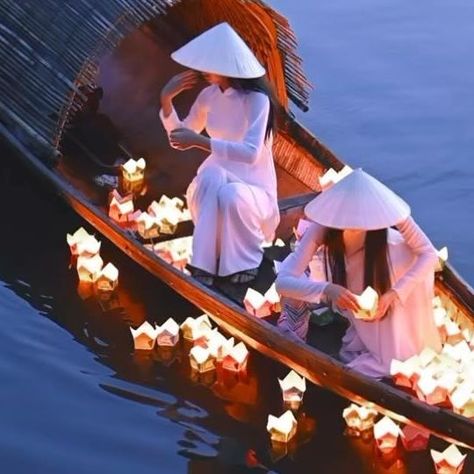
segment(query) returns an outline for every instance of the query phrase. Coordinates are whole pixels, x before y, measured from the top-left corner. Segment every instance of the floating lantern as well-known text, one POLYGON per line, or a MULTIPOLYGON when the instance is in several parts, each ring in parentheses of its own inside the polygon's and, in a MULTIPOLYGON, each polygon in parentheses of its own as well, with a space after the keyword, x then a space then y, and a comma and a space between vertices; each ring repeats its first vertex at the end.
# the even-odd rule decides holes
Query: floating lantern
POLYGON ((88 235, 78 242, 77 243, 75 249, 77 256, 92 257, 100 252, 101 242, 96 239, 93 235, 88 235))
POLYGON ((431 456, 435 465, 435 469, 437 474, 460 474, 463 468, 464 463, 467 455, 463 455, 455 445, 452 444, 442 452, 431 449, 431 456))
POLYGON ((426 430, 416 427, 412 425, 406 425, 401 432, 401 439, 403 447, 408 451, 419 451, 427 449, 428 444, 430 436, 430 432, 426 430))
POLYGON ((136 220, 137 225, 137 229, 142 238, 147 239, 157 238, 160 234, 160 225, 156 218, 152 216, 145 212, 142 212, 136 220))
POLYGON ((456 345, 459 342, 465 340, 465 339, 459 325, 450 319, 448 320, 447 320, 445 324, 446 338, 446 342, 452 345, 456 345))
POLYGON ((278 379, 282 391, 283 401, 288 407, 293 410, 297 410, 302 402, 304 394, 306 390, 306 382, 305 378, 300 376, 295 372, 292 369, 283 380, 278 379))
POLYGON ((221 362, 230 352, 234 345, 234 339, 235 338, 231 337, 227 340, 221 333, 212 331, 209 334, 210 336, 207 343, 208 348, 212 356, 216 358, 217 362, 221 362))
POLYGON ((196 340, 204 334, 211 331, 212 328, 211 323, 206 313, 196 318, 189 317, 182 323, 180 327, 183 333, 183 337, 188 340, 192 341, 196 340))
POLYGON ((179 325, 171 317, 162 325, 156 327, 157 331, 156 342, 158 346, 164 346, 173 347, 178 343, 179 339, 179 325))
POLYGON ((78 275, 80 280, 87 282, 95 282, 99 276, 103 265, 103 261, 101 257, 97 254, 92 257, 79 256, 77 262, 77 269, 78 275))
POLYGON ((448 249, 446 246, 441 249, 437 251, 438 261, 436 269, 436 271, 442 271, 446 262, 447 262, 448 258, 448 249))
POLYGON ((448 317, 446 309, 442 307, 435 307, 433 311, 433 315, 435 323, 442 340, 445 341, 446 337, 447 337, 446 326, 447 321, 449 321, 449 317, 448 317))
POLYGON ((239 342, 238 344, 231 348, 228 354, 223 358, 222 365, 224 369, 236 372, 240 371, 245 370, 247 363, 249 354, 248 350, 243 342, 239 342))
POLYGON ((130 217, 134 212, 133 194, 129 194, 125 196, 122 196, 114 189, 111 194, 111 198, 109 206, 109 212, 108 214, 110 218, 119 223, 125 223, 130 221, 130 217))
POLYGON ((469 357, 471 353, 470 347, 465 340, 463 340, 454 345, 448 344, 443 345, 442 354, 445 354, 450 357, 454 360, 458 362, 462 361, 464 359, 469 357))
POLYGON ((173 235, 176 231, 180 220, 180 211, 177 209, 166 209, 164 216, 159 219, 160 231, 161 233, 169 235, 173 235))
MULTIPOLYGON (((85 240, 93 236, 86 231, 83 227, 81 227, 73 233, 75 234, 67 234, 67 242, 69 246, 72 255, 79 255, 78 248, 78 244, 85 240)), ((99 249, 100 251, 100 244, 99 249)), ((94 252, 97 253, 99 252, 94 252)))
POLYGON ((308 220, 304 219, 299 219, 297 226, 293 230, 295 236, 297 240, 300 240, 303 236, 306 231, 312 224, 312 222, 308 220))
POLYGON ((122 175, 124 180, 129 181, 139 181, 144 179, 144 174, 146 166, 146 161, 142 158, 135 160, 131 158, 126 163, 122 165, 122 175))
POLYGON ((277 313, 281 312, 281 309, 280 296, 276 290, 275 283, 273 283, 269 289, 267 291, 264 296, 267 302, 271 305, 270 310, 273 312, 277 312, 277 313))
POLYGON ((297 426, 297 422, 291 410, 288 410, 278 418, 272 415, 268 416, 267 426, 267 430, 270 434, 272 441, 280 443, 288 443, 293 437, 296 433, 297 426))
POLYGON ((147 320, 136 329, 130 328, 131 333, 133 337, 135 350, 152 350, 155 345, 157 334, 157 329, 152 326, 147 320))
POLYGON ((211 355, 209 350, 198 345, 191 349, 189 354, 190 362, 192 369, 200 373, 208 372, 215 369, 215 360, 211 355))
POLYGON ((254 316, 259 318, 263 318, 267 317, 271 315, 272 304, 268 301, 267 301, 266 297, 259 292, 249 287, 243 301, 246 311, 254 316))
POLYGON ((373 428, 378 412, 374 409, 372 404, 368 404, 365 406, 359 406, 353 403, 343 410, 343 417, 346 423, 349 428, 358 432, 362 432, 367 430, 373 428))
POLYGON ((100 272, 95 283, 98 290, 103 291, 114 291, 118 284, 119 271, 112 263, 108 263, 100 272))
POLYGON ((373 428, 374 436, 378 449, 384 454, 390 453, 397 446, 398 438, 400 434, 400 428, 393 420, 386 416, 384 416, 381 420, 376 423, 373 428))
POLYGON ((465 416, 468 418, 474 418, 474 384, 470 381, 465 381, 456 388, 449 397, 455 413, 465 416))
POLYGON ((363 292, 360 296, 356 296, 359 305, 361 309, 354 316, 359 319, 372 319, 375 315, 377 310, 378 300, 378 295, 376 291, 372 287, 368 286, 363 292))
POLYGON ((418 355, 418 360, 422 368, 423 367, 427 367, 437 356, 437 352, 435 351, 430 347, 425 347, 418 355))
POLYGON ((419 360, 416 355, 403 362, 395 359, 391 360, 390 374, 393 380, 396 385, 405 387, 412 388, 414 384, 418 380, 421 369, 419 360))
POLYGON ((442 403, 446 400, 447 396, 447 391, 438 384, 437 380, 434 379, 431 374, 422 373, 420 378, 416 384, 416 393, 419 399, 422 400, 431 405, 434 405, 442 403))

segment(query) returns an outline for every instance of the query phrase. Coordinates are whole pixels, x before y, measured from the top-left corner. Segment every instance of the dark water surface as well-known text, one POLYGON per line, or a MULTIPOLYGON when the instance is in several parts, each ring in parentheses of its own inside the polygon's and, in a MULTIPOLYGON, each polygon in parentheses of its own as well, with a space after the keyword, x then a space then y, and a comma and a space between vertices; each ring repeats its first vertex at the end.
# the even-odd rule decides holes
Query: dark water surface
MULTIPOLYGON (((315 386, 308 390, 299 425, 306 427, 292 451, 280 461, 270 448, 265 427, 267 413, 281 413, 279 389, 276 378, 287 370, 252 353, 247 378, 191 381, 185 350, 173 361, 163 361, 165 355, 143 356, 133 355, 128 327, 146 319, 162 322, 171 315, 180 321, 199 312, 103 240, 103 260, 113 261, 122 273, 118 301, 106 302, 80 298, 75 272, 70 270, 65 235, 84 223, 57 198, 21 175, 22 169, 3 159, 0 180, 0 193, 3 228, 0 239, 0 345, 3 349, 0 364, 0 473, 163 473, 258 472, 245 467, 256 457, 276 472, 355 473, 433 473, 428 453, 415 454, 392 462, 375 456, 372 443, 343 436, 342 410, 348 403, 315 386)), ((470 283, 474 281, 473 245, 474 167, 471 162, 474 131, 472 124, 474 70, 472 59, 474 40, 474 4, 468 1, 388 2, 335 0, 311 2, 274 0, 273 4, 289 17, 298 35, 307 71, 317 85, 312 102, 313 110, 300 118, 353 167, 360 165, 390 184, 410 202, 417 218, 438 246, 449 245, 450 259, 470 283)))

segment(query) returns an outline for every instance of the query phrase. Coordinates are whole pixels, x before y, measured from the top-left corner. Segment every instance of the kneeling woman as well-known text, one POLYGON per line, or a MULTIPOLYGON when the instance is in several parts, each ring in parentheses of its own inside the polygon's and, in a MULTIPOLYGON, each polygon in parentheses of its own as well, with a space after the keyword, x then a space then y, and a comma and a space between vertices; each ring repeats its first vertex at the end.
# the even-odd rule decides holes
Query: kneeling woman
POLYGON ((233 282, 244 283, 255 277, 262 258, 262 244, 264 240, 271 240, 279 220, 276 186, 276 176, 272 154, 272 140, 274 125, 274 109, 270 90, 264 79, 265 70, 244 42, 227 23, 222 23, 205 32, 172 54, 172 58, 179 63, 194 70, 175 75, 162 90, 160 115, 172 146, 181 150, 197 147, 210 153, 187 190, 187 199, 194 225, 192 267, 193 275, 205 284, 211 284, 214 276, 230 276, 233 282), (200 92, 187 117, 182 122, 178 117, 171 100, 181 92, 195 86, 200 76, 196 71, 200 71, 210 85, 200 92), (210 138, 200 134, 205 128, 210 138))
POLYGON ((384 185, 360 169, 351 174, 317 197, 306 206, 305 213, 314 223, 306 231, 295 252, 286 259, 276 280, 277 290, 288 299, 278 325, 302 338, 307 336, 309 313, 306 303, 317 303, 324 299, 338 309, 349 321, 350 325, 342 341, 341 359, 351 367, 373 377, 379 378, 389 375, 391 359, 404 360, 420 352, 427 346, 440 351, 441 341, 434 322, 432 306, 434 276, 437 254, 430 241, 410 216, 409 206, 384 185), (379 298, 375 319, 369 321, 356 318, 354 314, 360 309, 356 297, 369 285, 377 291, 379 298), (316 253, 320 256, 324 270, 316 279, 307 278, 305 272, 316 253))

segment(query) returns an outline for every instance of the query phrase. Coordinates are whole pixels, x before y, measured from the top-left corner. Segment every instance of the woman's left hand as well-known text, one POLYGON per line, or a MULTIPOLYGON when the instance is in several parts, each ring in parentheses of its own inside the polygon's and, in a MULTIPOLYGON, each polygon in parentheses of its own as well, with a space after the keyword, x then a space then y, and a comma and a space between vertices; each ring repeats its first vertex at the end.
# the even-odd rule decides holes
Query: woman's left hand
POLYGON ((173 130, 170 134, 170 142, 173 147, 180 150, 187 150, 194 147, 198 146, 199 142, 200 135, 192 130, 185 128, 180 128, 173 130))
POLYGON ((386 292, 380 297, 378 302, 376 314, 372 320, 374 321, 382 319, 386 314, 392 305, 398 297, 396 291, 391 289, 386 292))

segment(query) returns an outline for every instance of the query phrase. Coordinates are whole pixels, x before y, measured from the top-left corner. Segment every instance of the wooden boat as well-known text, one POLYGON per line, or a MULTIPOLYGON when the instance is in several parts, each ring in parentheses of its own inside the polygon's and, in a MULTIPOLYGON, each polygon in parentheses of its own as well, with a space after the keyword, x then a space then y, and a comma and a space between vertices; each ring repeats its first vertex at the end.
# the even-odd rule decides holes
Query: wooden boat
MULTIPOLYGON (((99 79, 108 84, 107 92, 112 96, 107 112, 120 129, 128 131, 127 144, 136 153, 145 152, 152 166, 147 197, 148 202, 164 193, 181 194, 202 156, 192 152, 187 160, 193 164, 182 171, 183 158, 169 148, 163 131, 153 130, 154 140, 142 132, 157 122, 156 110, 142 111, 152 96, 151 88, 158 90, 175 68, 168 59, 168 53, 187 39, 218 21, 227 20, 242 34, 266 65, 282 106, 279 131, 274 148, 279 184, 281 220, 277 236, 288 242, 294 225, 303 214, 304 205, 319 191, 318 178, 327 168, 341 169, 344 164, 298 122, 288 110, 289 99, 303 110, 307 107, 309 85, 300 67, 300 60, 295 51, 295 38, 286 20, 260 1, 213 0, 169 1, 147 1, 109 0, 107 8, 87 10, 88 22, 80 21, 87 5, 82 3, 68 10, 69 2, 47 2, 34 16, 29 10, 30 4, 17 4, 13 1, 0 4, 3 46, 0 50, 2 65, 0 108, 0 130, 3 137, 18 153, 18 157, 51 188, 66 200, 75 211, 139 264, 210 315, 219 325, 258 351, 287 365, 314 382, 354 402, 372 401, 380 411, 396 419, 425 427, 443 438, 474 448, 474 422, 447 409, 425 404, 410 394, 388 384, 370 379, 344 366, 334 355, 334 346, 328 348, 315 329, 315 346, 288 338, 269 322, 249 315, 241 304, 243 288, 236 291, 224 286, 209 288, 201 285, 148 250, 138 238, 109 219, 106 210, 106 193, 92 183, 89 168, 67 153, 57 159, 67 140, 78 146, 82 162, 92 156, 97 167, 96 153, 81 143, 67 125, 80 108, 84 90, 97 79, 97 64, 101 65, 102 75, 99 79), (107 73, 131 65, 137 69, 133 91, 111 81, 107 73), (148 79, 142 73, 149 69, 149 55, 161 65, 148 79), (61 25, 48 29, 53 17, 60 19, 61 25), (8 77, 17 79, 16 88, 12 88, 8 77), (113 54, 100 62, 105 53, 114 50, 113 54), (69 43, 60 44, 60 38, 68 38, 69 43), (147 127, 137 127, 141 119, 147 127), (180 173, 175 172, 179 158, 180 173)), ((463 329, 474 330, 474 292, 447 263, 436 279, 436 290, 463 329)), ((266 266, 260 278, 261 284, 268 287, 274 277, 266 266)), ((190 235, 192 228, 184 225, 176 236, 190 235)))

